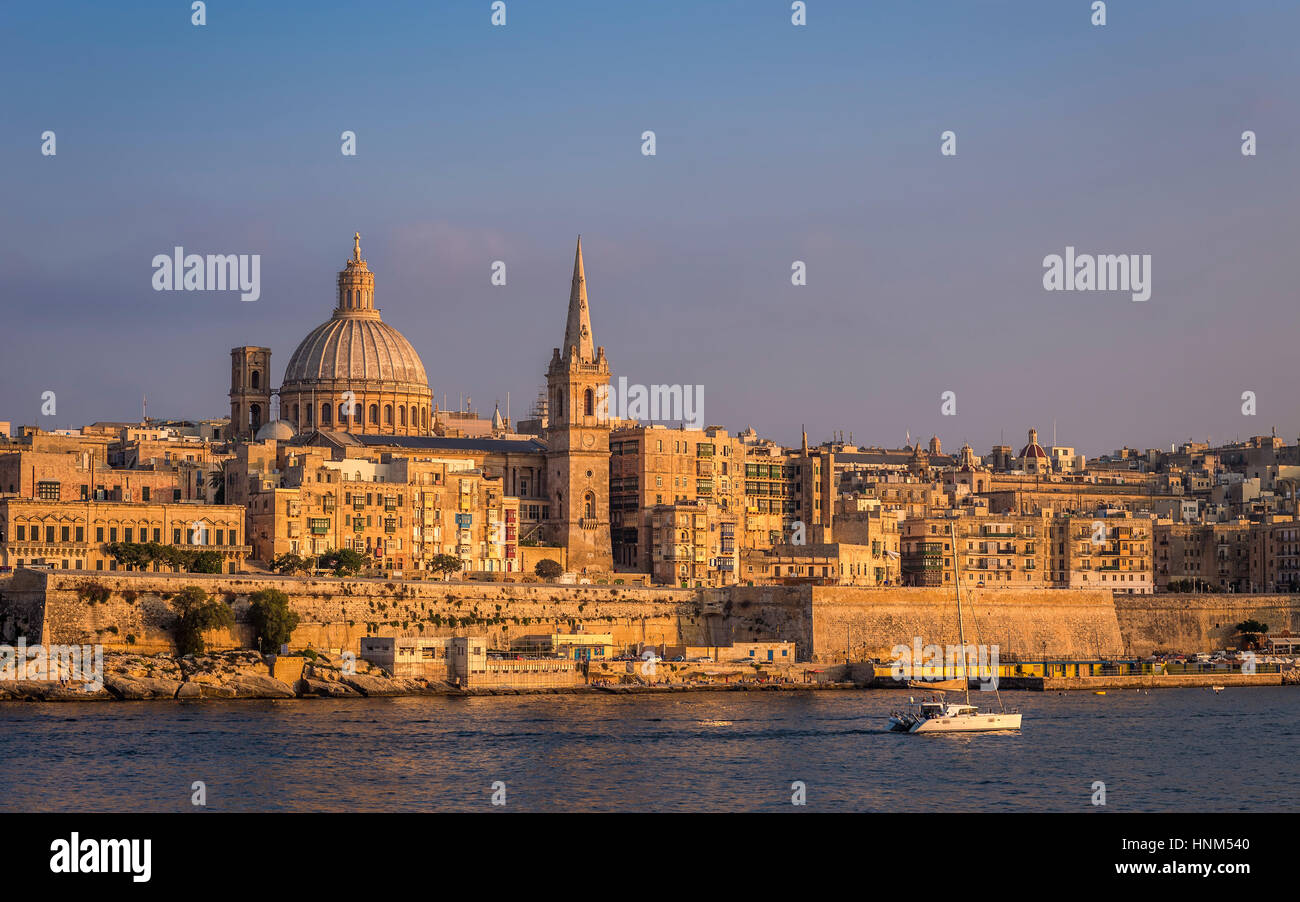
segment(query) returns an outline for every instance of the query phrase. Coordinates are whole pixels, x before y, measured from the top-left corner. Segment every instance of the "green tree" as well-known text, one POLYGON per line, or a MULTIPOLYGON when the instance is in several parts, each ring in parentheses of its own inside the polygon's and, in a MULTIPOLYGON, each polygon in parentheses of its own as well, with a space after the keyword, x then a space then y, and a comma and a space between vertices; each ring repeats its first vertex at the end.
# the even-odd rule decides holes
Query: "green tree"
POLYGON ((315 565, 314 559, 304 557, 295 553, 289 552, 280 555, 273 559, 270 565, 272 570, 283 575, 292 575, 296 573, 310 573, 315 565))
POLYGON ((290 610, 288 596, 280 590, 269 588, 253 594, 250 599, 249 622, 253 625, 259 649, 265 653, 274 653, 283 645, 288 643, 293 631, 299 623, 299 615, 290 610))
POLYGON ((208 481, 209 488, 214 489, 214 503, 219 504, 224 504, 225 482, 224 471, 220 469, 209 472, 208 481))
POLYGON ((222 572, 222 558, 219 552, 210 550, 194 553, 188 564, 189 571, 195 573, 218 574, 222 572))
POLYGON ((552 559, 547 558, 539 561, 535 566, 534 571, 536 575, 544 579, 553 579, 559 576, 563 573, 563 568, 559 563, 552 559))
POLYGON ((1262 634, 1267 633, 1268 625, 1252 618, 1238 623, 1235 628, 1238 634, 1242 636, 1243 640, 1240 644, 1246 648, 1258 648, 1261 643, 1262 634))
POLYGON ((199 655, 204 653, 206 647, 203 637, 204 632, 215 628, 233 626, 234 620, 232 611, 224 602, 212 598, 199 586, 184 586, 172 599, 171 604, 178 616, 175 626, 175 639, 179 655, 199 655))
POLYGON ((138 570, 143 569, 153 560, 147 545, 138 543, 114 542, 103 545, 105 553, 114 558, 118 564, 129 570, 138 570))
POLYGON ((318 566, 327 569, 332 569, 335 575, 341 577, 354 576, 370 562, 365 554, 352 549, 333 549, 325 552, 319 557, 318 566))
POLYGON ((460 572, 463 568, 463 564, 460 558, 453 555, 445 554, 437 554, 429 563, 429 570, 435 573, 443 574, 445 578, 450 576, 451 574, 460 572))

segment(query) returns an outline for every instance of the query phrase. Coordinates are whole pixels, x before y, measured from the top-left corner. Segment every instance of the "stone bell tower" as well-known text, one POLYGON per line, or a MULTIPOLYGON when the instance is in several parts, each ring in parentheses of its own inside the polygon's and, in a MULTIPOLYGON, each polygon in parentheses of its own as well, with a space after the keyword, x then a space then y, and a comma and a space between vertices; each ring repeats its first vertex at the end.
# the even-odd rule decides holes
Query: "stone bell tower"
POLYGON ((252 440, 260 426, 271 419, 270 347, 242 346, 231 349, 232 362, 230 398, 231 410, 230 439, 252 440))
POLYGON ((580 235, 576 251, 563 348, 555 348, 547 371, 548 423, 546 431, 547 484, 550 503, 546 534, 550 542, 566 547, 569 570, 580 572, 612 571, 612 554, 609 511, 609 444, 608 391, 610 372, 603 347, 593 345, 580 235))

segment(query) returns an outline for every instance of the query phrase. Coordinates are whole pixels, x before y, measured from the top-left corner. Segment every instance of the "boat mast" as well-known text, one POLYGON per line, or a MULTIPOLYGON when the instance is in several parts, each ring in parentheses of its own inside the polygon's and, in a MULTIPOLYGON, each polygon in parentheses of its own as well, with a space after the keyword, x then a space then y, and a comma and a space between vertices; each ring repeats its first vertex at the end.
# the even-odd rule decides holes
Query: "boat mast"
POLYGON ((950 519, 950 534, 954 577, 956 593, 959 625, 959 640, 961 649, 963 682, 965 689, 966 705, 970 706, 970 696, 966 645, 964 637, 964 627, 961 603, 959 570, 957 565, 958 551, 955 535, 955 521, 950 519))

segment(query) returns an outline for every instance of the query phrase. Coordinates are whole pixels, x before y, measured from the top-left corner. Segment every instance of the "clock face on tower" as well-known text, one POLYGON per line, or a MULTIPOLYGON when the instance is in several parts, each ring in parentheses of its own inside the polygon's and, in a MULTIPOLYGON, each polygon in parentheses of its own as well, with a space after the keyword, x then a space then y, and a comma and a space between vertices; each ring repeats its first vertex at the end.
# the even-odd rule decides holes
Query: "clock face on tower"
POLYGON ((584 433, 581 440, 581 443, 584 448, 590 448, 594 446, 595 442, 595 437, 590 433, 584 433))

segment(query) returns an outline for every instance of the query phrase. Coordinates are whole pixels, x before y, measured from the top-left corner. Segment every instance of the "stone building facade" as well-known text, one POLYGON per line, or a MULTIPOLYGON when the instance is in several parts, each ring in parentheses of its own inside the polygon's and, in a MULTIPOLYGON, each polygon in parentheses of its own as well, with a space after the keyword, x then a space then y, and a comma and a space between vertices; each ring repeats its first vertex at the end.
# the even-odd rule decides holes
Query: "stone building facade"
POLYGON ((53 569, 118 570, 117 561, 108 555, 103 546, 114 542, 163 544, 196 551, 215 551, 222 557, 223 571, 236 573, 250 550, 244 541, 244 508, 236 506, 195 503, 161 503, 97 501, 49 501, 0 497, 0 567, 11 568, 40 563, 53 569))

